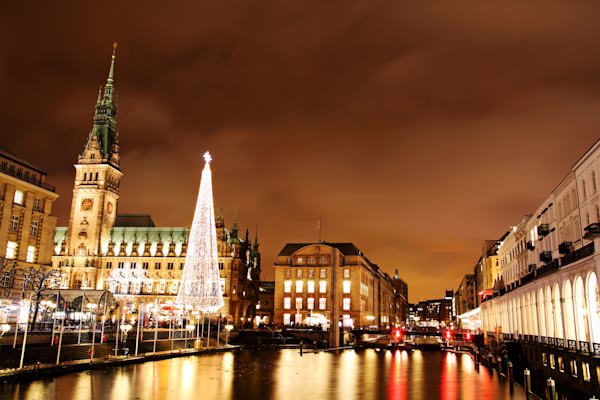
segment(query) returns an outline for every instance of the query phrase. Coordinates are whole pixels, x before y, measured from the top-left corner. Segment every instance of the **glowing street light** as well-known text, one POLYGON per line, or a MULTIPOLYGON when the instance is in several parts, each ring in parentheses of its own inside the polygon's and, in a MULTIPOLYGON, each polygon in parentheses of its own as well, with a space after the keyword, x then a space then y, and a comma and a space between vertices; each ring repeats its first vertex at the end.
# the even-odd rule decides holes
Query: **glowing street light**
POLYGON ((0 349, 1 347, 2 337, 3 337, 5 333, 7 333, 10 329, 10 325, 8 324, 2 324, 0 327, 1 331, 0 338, 0 349))
POLYGON ((225 324, 226 336, 226 344, 225 344, 227 347, 228 341, 229 332, 233 329, 233 325, 229 324, 227 324, 226 326, 225 324))

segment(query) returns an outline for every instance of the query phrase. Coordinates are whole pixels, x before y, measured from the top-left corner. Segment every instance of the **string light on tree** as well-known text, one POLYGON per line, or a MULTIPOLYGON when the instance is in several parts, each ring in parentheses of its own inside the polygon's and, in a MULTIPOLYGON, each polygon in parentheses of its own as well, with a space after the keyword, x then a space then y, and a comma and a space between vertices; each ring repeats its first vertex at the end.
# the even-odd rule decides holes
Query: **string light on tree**
POLYGON ((188 247, 181 282, 176 302, 186 308, 194 308, 206 313, 214 313, 222 307, 224 303, 222 294, 218 264, 217 242, 212 189, 212 181, 210 165, 212 158, 208 151, 204 155, 205 165, 202 174, 199 192, 188 242, 188 247))

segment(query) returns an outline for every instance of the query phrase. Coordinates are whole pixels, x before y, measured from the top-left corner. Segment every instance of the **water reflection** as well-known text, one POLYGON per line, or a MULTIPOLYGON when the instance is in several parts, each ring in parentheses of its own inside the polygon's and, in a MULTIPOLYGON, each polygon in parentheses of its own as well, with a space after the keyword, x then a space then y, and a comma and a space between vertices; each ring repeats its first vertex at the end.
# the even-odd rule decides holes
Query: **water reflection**
POLYGON ((13 399, 159 399, 180 400, 192 398, 223 399, 233 398, 256 399, 369 399, 387 398, 396 400, 415 399, 485 399, 526 398, 518 387, 511 395, 507 382, 484 368, 476 368, 470 356, 436 352, 408 351, 383 351, 363 350, 334 353, 305 353, 301 358, 296 349, 267 352, 243 352, 179 358, 116 368, 78 373, 28 383, 0 385, 0 398, 13 399))

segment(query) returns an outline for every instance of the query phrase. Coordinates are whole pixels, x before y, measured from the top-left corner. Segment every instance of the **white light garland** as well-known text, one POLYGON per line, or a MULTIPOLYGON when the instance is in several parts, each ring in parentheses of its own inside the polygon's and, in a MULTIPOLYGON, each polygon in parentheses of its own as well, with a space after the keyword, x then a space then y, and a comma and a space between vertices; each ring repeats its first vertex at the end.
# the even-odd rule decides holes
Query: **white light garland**
POLYGON ((185 263, 176 303, 187 308, 193 308, 208 313, 213 313, 220 309, 224 303, 221 288, 218 261, 217 243, 212 190, 212 182, 210 165, 211 157, 207 151, 204 155, 205 164, 202 174, 199 192, 189 238, 185 263))

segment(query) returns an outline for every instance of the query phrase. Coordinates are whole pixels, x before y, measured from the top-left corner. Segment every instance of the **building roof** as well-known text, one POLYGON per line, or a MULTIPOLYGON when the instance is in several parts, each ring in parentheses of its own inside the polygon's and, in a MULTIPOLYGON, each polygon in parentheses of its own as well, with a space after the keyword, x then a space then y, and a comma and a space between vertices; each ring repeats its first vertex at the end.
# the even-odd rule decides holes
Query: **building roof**
POLYGON ((26 161, 18 157, 11 152, 7 149, 3 147, 0 147, 0 156, 7 158, 26 167, 34 170, 42 174, 46 175, 46 172, 26 161))
POLYGON ((363 255, 361 251, 352 243, 341 243, 319 242, 314 243, 290 243, 286 244, 282 250, 280 251, 279 256, 289 256, 298 250, 306 246, 315 245, 324 245, 336 248, 344 255, 348 256, 353 255, 363 255))
POLYGON ((150 214, 118 214, 114 223, 113 227, 154 227, 156 226, 150 214))

